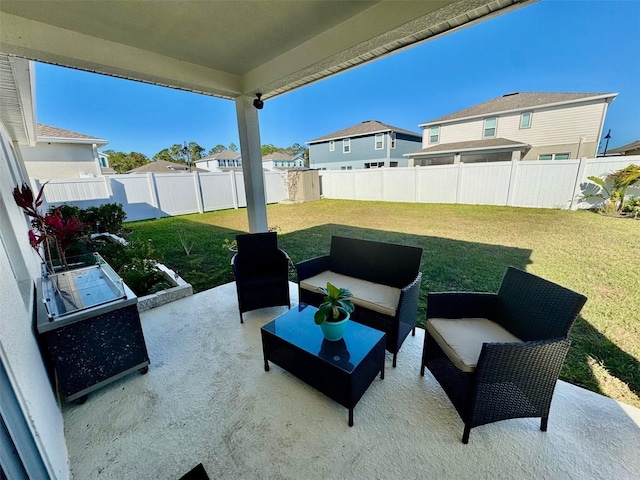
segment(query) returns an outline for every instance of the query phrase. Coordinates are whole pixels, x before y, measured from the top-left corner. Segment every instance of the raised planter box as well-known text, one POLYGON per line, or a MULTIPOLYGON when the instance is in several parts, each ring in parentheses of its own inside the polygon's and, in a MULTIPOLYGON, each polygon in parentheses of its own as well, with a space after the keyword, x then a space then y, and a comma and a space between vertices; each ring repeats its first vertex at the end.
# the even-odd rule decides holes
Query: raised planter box
POLYGON ((172 287, 159 292, 138 298, 138 311, 142 312, 179 299, 189 296, 193 294, 192 286, 184 280, 172 270, 162 264, 157 264, 156 267, 160 270, 172 287))
MULTIPOLYGON (((156 268, 162 273, 166 280, 172 287, 161 291, 138 298, 137 308, 139 312, 145 311, 188 296, 193 294, 192 286, 184 280, 172 270, 160 263, 156 263, 156 268)), ((107 238, 109 241, 121 243, 127 246, 128 242, 125 239, 116 235, 109 233, 92 234, 91 238, 107 238)))

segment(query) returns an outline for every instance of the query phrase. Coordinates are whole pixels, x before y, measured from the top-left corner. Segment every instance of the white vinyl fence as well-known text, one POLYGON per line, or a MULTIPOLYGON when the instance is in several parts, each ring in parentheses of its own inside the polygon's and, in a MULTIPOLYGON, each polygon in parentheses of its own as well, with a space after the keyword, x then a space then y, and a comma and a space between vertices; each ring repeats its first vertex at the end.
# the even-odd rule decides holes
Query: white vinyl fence
MULTIPOLYGON (((123 205, 127 221, 133 221, 217 210, 246 207, 246 201, 243 176, 242 172, 195 172, 191 174, 179 173, 114 175, 94 178, 56 179, 48 182, 44 191, 44 198, 48 205, 70 204, 83 208, 109 203, 119 203, 123 205)), ((265 172, 265 194, 267 203, 276 203, 288 198, 284 174, 276 172, 265 172)), ((39 190, 41 183, 34 179, 34 189, 39 190)))
MULTIPOLYGON (((502 205, 526 207, 573 209, 592 207, 596 200, 585 201, 580 199, 584 194, 593 190, 587 177, 604 175, 633 164, 640 164, 640 156, 553 161, 518 161, 460 164, 436 166, 353 170, 320 170, 322 194, 324 198, 397 202, 430 203, 448 203, 502 205)), ((640 196, 640 187, 627 190, 629 195, 640 196)))

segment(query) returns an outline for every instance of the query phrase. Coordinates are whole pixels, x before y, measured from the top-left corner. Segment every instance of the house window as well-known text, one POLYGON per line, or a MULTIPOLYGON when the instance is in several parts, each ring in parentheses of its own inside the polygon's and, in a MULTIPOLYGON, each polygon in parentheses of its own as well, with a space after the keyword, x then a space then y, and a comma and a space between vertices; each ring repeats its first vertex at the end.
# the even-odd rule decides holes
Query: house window
POLYGON ((343 153, 350 153, 350 140, 348 137, 347 139, 343 139, 343 153))
POLYGON ((395 132, 391 132, 393 133, 390 133, 390 147, 391 149, 395 149, 396 147, 396 136, 395 132))
POLYGON ((538 155, 538 160, 543 160, 541 161, 550 160, 566 160, 570 158, 570 153, 561 153, 557 154, 544 154, 538 155))
POLYGON ((383 149, 384 145, 384 134, 380 133, 375 135, 375 150, 379 150, 383 149))
POLYGON ((440 127, 441 126, 432 126, 431 128, 430 126, 429 137, 429 142, 430 144, 435 143, 439 143, 440 127))
POLYGON ((352 170, 352 166, 341 166, 341 170, 352 170))
POLYGON ((484 119, 484 129, 483 138, 496 137, 497 123, 497 117, 493 117, 489 118, 484 119))
POLYGON ((335 141, 330 141, 329 144, 329 151, 331 152, 335 151, 335 141))
POLYGON ((530 128, 531 124, 531 122, 532 112, 524 112, 521 114, 520 121, 520 128, 523 129, 530 128))
POLYGON ((364 164, 364 168, 367 169, 376 168, 380 168, 384 167, 384 162, 368 162, 364 164))
POLYGON ((398 167, 398 162, 396 161, 391 161, 390 163, 390 167, 398 167))

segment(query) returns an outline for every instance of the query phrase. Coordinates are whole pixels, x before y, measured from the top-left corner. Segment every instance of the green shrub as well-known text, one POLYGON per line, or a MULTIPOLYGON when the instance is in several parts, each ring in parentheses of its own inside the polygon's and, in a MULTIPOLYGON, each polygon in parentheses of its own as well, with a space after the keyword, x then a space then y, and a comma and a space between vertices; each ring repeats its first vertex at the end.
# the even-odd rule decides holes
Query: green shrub
POLYGON ((107 232, 112 233, 119 233, 122 229, 122 224, 126 217, 126 214, 121 204, 115 203, 109 203, 94 207, 90 207, 80 211, 80 217, 83 223, 90 225, 92 230, 96 230, 101 233, 107 232))
POLYGON ((157 256, 156 252, 151 243, 135 240, 126 245, 118 243, 108 243, 99 249, 99 253, 133 291, 139 296, 165 289, 169 286, 161 272, 155 268, 157 256))
POLYGON ((122 229, 122 224, 126 217, 126 213, 125 213, 122 205, 117 203, 107 203, 109 204, 104 204, 98 207, 98 213, 101 224, 107 232, 114 233, 119 233, 122 229))
POLYGON ((623 212, 627 213, 636 218, 640 218, 640 197, 629 197, 625 202, 623 208, 623 212))
POLYGON ((54 205, 50 206, 48 210, 48 214, 55 214, 56 212, 60 213, 65 220, 68 220, 72 218, 79 218, 82 222, 81 214, 81 210, 78 206, 63 204, 57 207, 54 205))

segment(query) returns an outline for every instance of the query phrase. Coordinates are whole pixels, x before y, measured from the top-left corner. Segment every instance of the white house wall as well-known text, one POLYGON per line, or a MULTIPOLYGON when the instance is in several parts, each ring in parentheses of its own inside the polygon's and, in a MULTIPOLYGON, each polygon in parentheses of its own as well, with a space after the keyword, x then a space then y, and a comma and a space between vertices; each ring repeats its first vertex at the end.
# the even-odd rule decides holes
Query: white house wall
POLYGON ((21 152, 29 177, 44 180, 56 178, 79 178, 81 173, 100 175, 97 163, 95 159, 92 144, 72 144, 38 143, 35 147, 21 146, 21 152))
POLYGON ((53 478, 60 479, 69 479, 68 454, 65 441, 63 419, 49 382, 32 328, 33 304, 33 286, 39 269, 37 257, 28 244, 28 222, 21 210, 16 206, 12 196, 13 187, 27 180, 21 172, 20 162, 11 146, 11 140, 4 126, 0 123, 0 329, 0 359, 8 370, 14 389, 21 401, 25 417, 32 430, 36 443, 53 478))
MULTIPOLYGON (((534 147, 523 159, 536 159, 540 153, 571 153, 571 158, 582 157, 595 157, 606 102, 599 100, 572 106, 556 107, 532 110, 531 127, 526 129, 520 129, 520 112, 509 114, 503 114, 498 117, 496 137, 503 138, 528 144, 534 147), (579 155, 577 151, 580 137, 584 137, 579 155)), ((484 118, 443 124, 440 130, 440 144, 483 139, 484 118)), ((423 130, 423 148, 435 145, 428 143, 429 137, 429 127, 423 130)))

